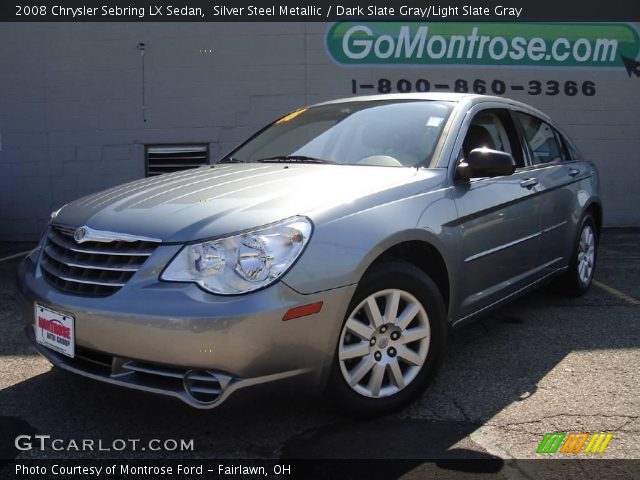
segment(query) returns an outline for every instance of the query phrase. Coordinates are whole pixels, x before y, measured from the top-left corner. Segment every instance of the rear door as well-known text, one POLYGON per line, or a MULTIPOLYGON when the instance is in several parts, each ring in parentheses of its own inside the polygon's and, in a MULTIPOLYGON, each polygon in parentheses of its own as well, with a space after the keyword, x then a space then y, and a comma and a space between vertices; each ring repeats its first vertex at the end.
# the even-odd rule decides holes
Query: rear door
POLYGON ((525 170, 538 181, 538 192, 540 196, 541 226, 539 263, 545 273, 550 273, 569 262, 575 227, 572 220, 572 214, 576 209, 579 181, 589 174, 586 166, 572 157, 572 152, 560 133, 546 121, 527 112, 514 112, 514 119, 521 132, 531 165, 525 170))
POLYGON ((454 187, 460 234, 459 278, 456 296, 459 307, 458 318, 463 318, 487 307, 530 283, 537 273, 540 224, 540 207, 537 181, 525 164, 525 153, 509 110, 502 108, 486 108, 482 104, 472 108, 463 124, 459 137, 465 139, 460 145, 459 161, 473 148, 486 147, 511 153, 517 163, 517 170, 513 175, 493 178, 472 179, 468 184, 457 183, 454 187))

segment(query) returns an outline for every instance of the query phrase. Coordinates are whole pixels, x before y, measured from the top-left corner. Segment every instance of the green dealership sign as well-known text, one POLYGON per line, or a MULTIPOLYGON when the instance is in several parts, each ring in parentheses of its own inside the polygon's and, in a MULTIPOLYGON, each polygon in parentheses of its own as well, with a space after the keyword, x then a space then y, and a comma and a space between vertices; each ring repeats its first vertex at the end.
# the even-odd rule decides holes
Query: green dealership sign
POLYGON ((629 67, 629 62, 634 63, 640 52, 640 36, 634 25, 625 23, 491 23, 441 22, 432 23, 410 22, 341 22, 333 25, 327 33, 326 43, 329 54, 338 63, 348 65, 398 64, 431 65, 480 65, 570 67, 629 67))

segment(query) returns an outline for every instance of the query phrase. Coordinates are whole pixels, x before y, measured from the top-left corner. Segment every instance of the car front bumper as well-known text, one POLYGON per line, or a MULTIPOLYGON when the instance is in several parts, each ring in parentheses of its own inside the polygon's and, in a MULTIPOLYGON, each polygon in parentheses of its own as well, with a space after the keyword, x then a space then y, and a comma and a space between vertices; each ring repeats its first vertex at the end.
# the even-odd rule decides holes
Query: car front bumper
POLYGON ((325 383, 334 354, 340 327, 355 286, 344 287, 307 295, 300 294, 281 281, 263 290, 240 296, 223 297, 206 293, 193 284, 158 282, 158 265, 164 265, 180 247, 168 245, 159 247, 141 270, 120 290, 108 297, 90 297, 70 295, 57 290, 42 277, 33 254, 20 263, 18 271, 18 297, 28 336, 39 353, 61 368, 102 381, 151 392, 175 396, 195 407, 212 408, 219 405, 238 388, 296 377, 302 389, 318 391, 325 383), (56 311, 73 315, 75 319, 76 357, 67 357, 35 342, 35 303, 56 311), (281 320, 290 308, 323 301, 320 313, 286 321, 281 320))

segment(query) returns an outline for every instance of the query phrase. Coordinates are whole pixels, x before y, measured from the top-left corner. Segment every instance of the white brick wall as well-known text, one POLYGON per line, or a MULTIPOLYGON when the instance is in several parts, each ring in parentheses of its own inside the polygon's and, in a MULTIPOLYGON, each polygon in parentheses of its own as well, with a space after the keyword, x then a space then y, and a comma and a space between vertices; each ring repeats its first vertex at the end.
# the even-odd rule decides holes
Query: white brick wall
POLYGON ((211 143, 212 156, 217 158, 273 118, 305 104, 351 95, 351 78, 370 83, 381 77, 415 79, 427 76, 434 83, 462 78, 499 78, 505 81, 587 79, 596 81, 598 90, 596 97, 532 96, 524 94, 510 96, 543 109, 563 125, 586 155, 600 166, 607 225, 639 225, 640 179, 640 78, 628 78, 623 71, 568 71, 548 69, 515 69, 383 67, 353 68, 336 65, 327 55, 323 39, 329 24, 236 24, 108 24, 1 24, 0 29, 0 133, 2 140, 0 155, 0 240, 37 239, 50 211, 79 196, 144 176, 144 143, 198 142, 211 143), (138 42, 146 42, 146 123, 141 115, 141 57, 136 47, 138 42))

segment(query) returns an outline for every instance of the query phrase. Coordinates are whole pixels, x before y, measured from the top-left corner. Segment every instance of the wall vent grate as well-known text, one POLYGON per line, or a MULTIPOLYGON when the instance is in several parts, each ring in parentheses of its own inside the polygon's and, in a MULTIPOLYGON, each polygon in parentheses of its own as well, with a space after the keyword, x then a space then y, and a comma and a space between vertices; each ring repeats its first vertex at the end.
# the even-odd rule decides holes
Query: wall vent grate
POLYGON ((200 167, 209 163, 209 149, 207 144, 192 144, 190 145, 150 145, 146 146, 145 153, 146 175, 148 177, 174 172, 187 169, 200 167))

